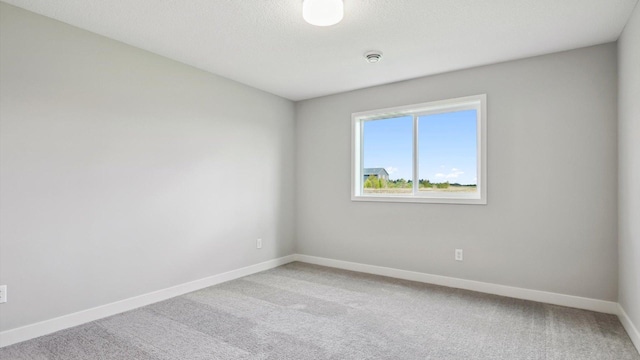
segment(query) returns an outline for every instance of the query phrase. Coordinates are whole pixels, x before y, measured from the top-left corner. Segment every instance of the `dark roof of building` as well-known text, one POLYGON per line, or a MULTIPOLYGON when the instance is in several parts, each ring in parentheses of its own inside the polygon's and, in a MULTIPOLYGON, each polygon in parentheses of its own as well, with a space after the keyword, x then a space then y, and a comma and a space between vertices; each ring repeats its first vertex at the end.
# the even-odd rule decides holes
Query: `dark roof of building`
POLYGON ((364 170, 364 174, 365 176, 370 175, 389 175, 387 171, 383 168, 365 168, 364 170))

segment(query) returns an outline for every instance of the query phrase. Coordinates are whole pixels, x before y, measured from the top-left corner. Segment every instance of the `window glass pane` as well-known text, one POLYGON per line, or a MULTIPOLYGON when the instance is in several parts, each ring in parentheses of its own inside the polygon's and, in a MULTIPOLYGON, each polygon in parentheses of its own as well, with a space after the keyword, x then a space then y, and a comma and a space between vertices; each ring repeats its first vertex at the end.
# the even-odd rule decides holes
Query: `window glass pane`
POLYGON ((472 193, 477 191, 477 139, 476 110, 465 110, 439 114, 420 116, 418 120, 418 163, 419 193, 425 195, 429 193, 435 194, 440 193, 452 194, 457 193, 472 193))
POLYGON ((362 182, 364 194, 412 194, 413 144, 413 119, 411 115, 402 117, 378 120, 368 120, 363 123, 363 177, 362 182))

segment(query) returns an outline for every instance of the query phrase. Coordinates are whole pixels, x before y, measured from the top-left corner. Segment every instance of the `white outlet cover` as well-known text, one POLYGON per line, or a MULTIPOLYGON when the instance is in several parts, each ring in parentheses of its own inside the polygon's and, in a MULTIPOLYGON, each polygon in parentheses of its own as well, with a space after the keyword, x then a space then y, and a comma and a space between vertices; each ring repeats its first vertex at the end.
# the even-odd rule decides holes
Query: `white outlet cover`
POLYGON ((0 303, 6 303, 7 301, 7 285, 1 285, 0 288, 0 303))
POLYGON ((463 261, 463 250, 461 249, 455 249, 455 260, 459 261, 463 261))

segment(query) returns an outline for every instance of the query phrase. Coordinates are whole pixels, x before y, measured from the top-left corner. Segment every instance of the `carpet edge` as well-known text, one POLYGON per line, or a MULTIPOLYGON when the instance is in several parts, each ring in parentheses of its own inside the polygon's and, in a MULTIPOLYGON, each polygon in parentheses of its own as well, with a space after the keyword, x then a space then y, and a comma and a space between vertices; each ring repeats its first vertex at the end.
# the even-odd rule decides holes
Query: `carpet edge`
POLYGON ((617 302, 589 298, 509 286, 464 279, 411 271, 332 259, 300 254, 296 254, 295 259, 301 262, 378 275, 461 289, 508 297, 545 303, 581 309, 604 313, 618 315, 619 311, 617 302))
POLYGON ((622 305, 618 304, 618 311, 617 315, 635 347, 640 354, 640 332, 636 326, 633 323, 622 306, 622 305))
POLYGON ((69 328, 148 305, 211 286, 267 270, 295 261, 297 257, 293 254, 240 268, 159 290, 95 307, 39 322, 0 332, 0 348, 46 335, 51 333, 69 328))

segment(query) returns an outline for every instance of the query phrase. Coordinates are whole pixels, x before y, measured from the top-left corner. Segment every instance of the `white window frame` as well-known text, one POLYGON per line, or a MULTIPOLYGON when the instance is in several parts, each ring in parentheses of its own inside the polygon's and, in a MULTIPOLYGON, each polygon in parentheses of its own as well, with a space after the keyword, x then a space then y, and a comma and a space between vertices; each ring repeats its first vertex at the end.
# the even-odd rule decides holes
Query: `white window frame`
POLYGON ((352 113, 352 156, 351 197, 352 201, 408 202, 421 203, 464 204, 487 204, 487 117, 486 94, 477 95, 383 109, 352 113), (476 134, 477 138, 477 191, 473 193, 420 193, 418 179, 418 116, 475 109, 477 116, 476 134), (362 140, 365 121, 400 117, 403 116, 413 116, 413 172, 412 176, 413 190, 411 194, 363 194, 363 153, 364 149, 362 140))

